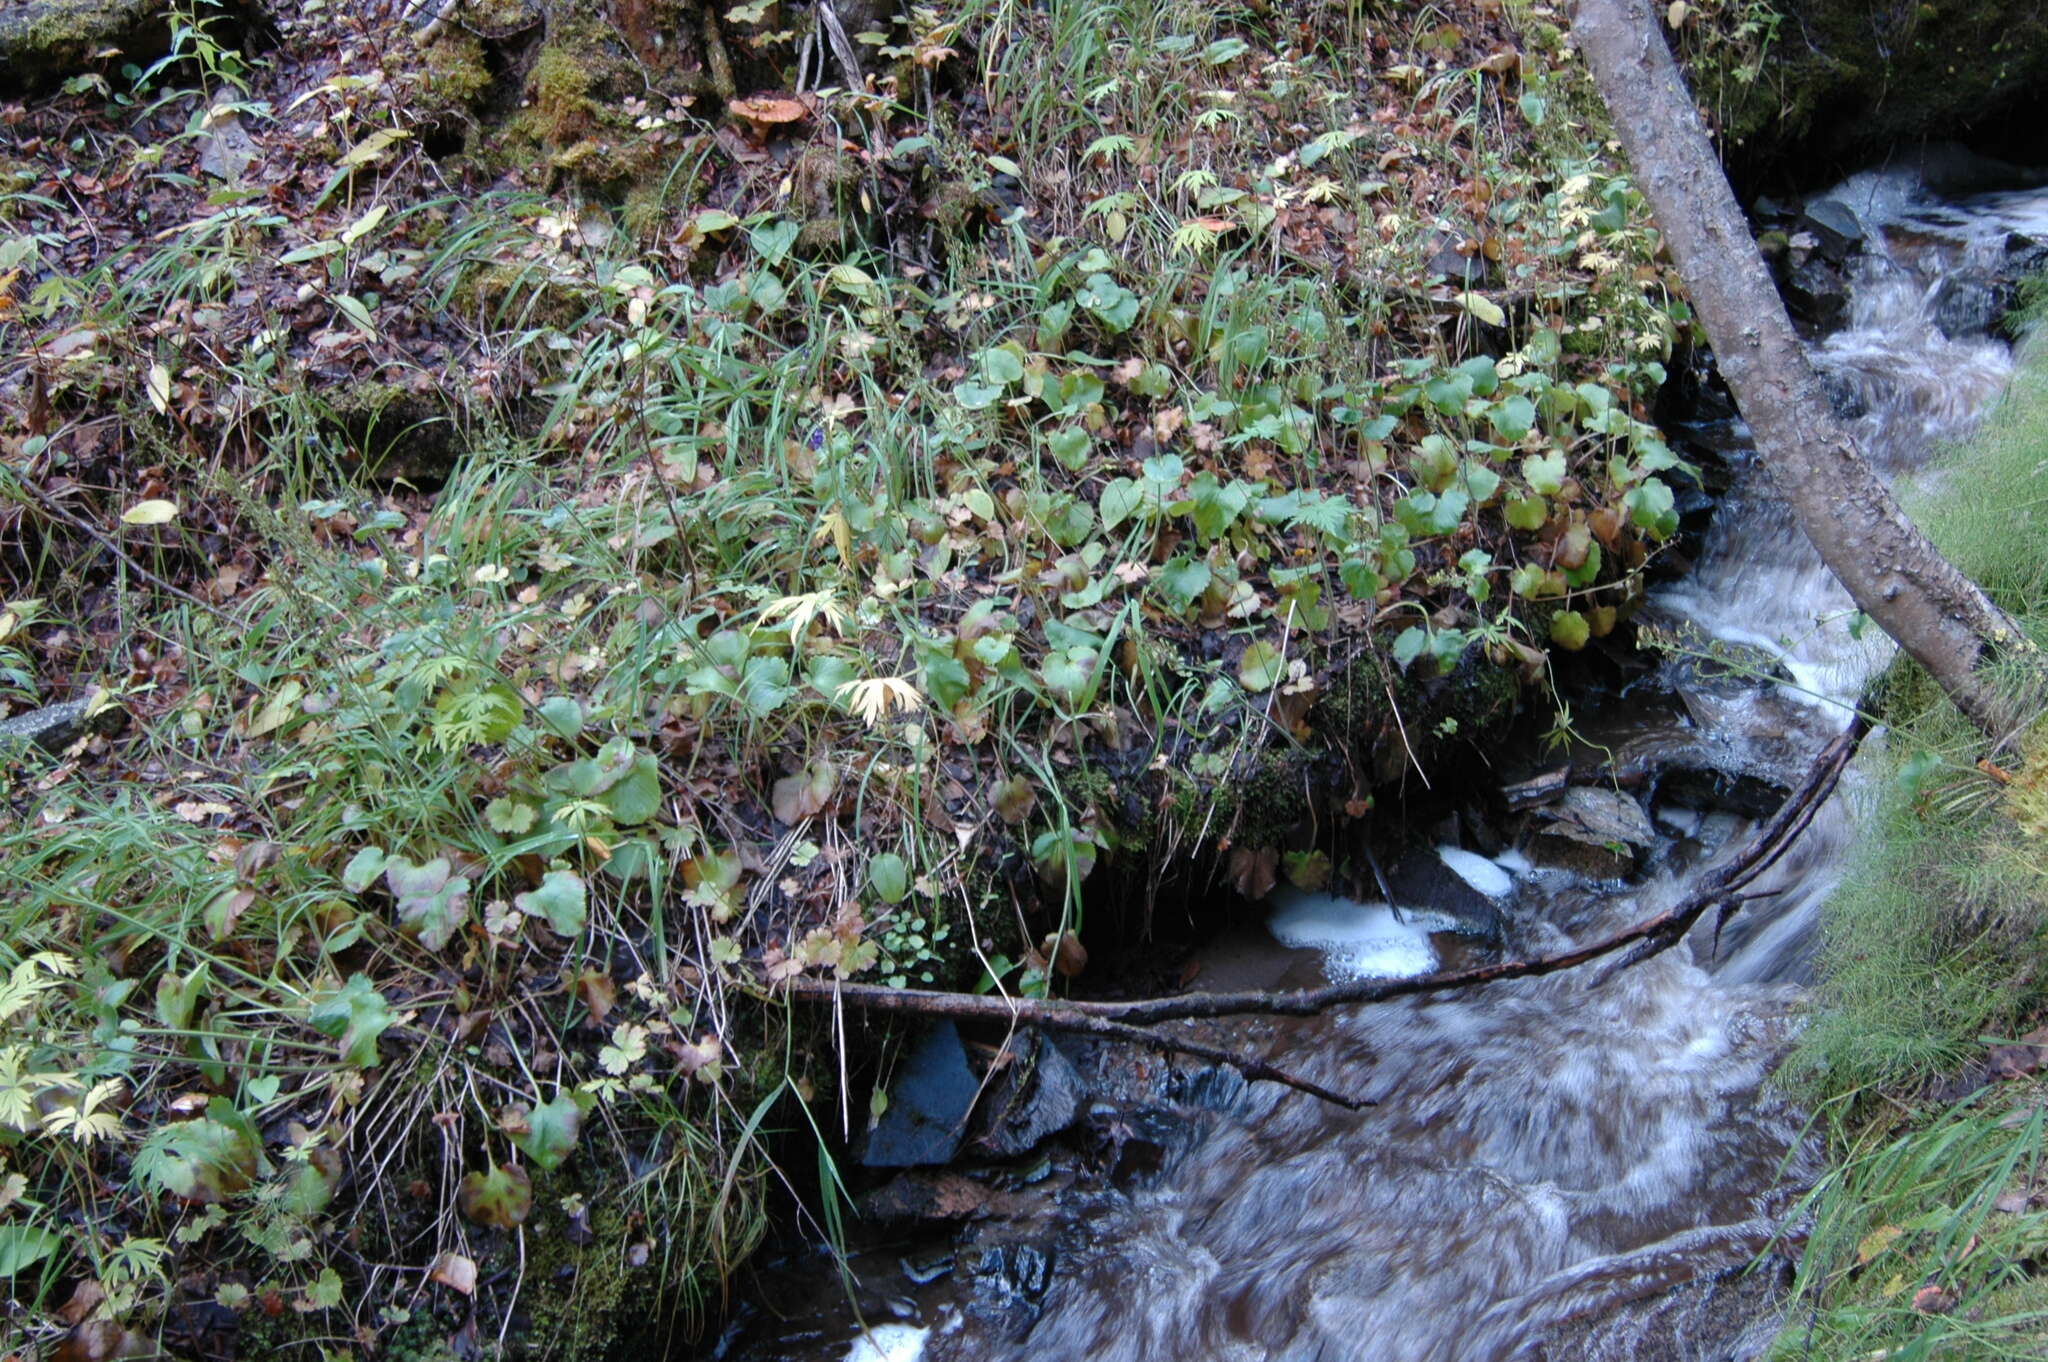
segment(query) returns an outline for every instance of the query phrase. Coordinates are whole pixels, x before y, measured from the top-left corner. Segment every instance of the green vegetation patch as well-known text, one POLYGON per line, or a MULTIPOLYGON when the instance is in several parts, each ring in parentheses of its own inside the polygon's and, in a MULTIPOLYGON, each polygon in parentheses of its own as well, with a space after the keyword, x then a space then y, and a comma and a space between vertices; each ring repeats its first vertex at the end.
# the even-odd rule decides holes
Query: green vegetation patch
POLYGON ((1375 788, 1504 723, 1555 647, 1578 649, 1617 626, 1674 529, 1679 462, 1646 417, 1687 317, 1556 31, 1453 5, 1391 23, 1325 10, 1304 28, 1165 0, 1059 0, 1048 8, 926 7, 867 29, 865 89, 818 90, 817 45, 759 5, 702 24, 711 89, 636 86, 647 33, 597 28, 587 7, 468 6, 430 43, 319 8, 286 17, 282 46, 252 64, 194 24, 176 62, 24 114, 0 208, 0 306, 14 335, 0 380, 0 553, 19 588, 0 620, 0 683, 10 708, 95 692, 132 719, 56 754, 8 753, 0 845, 8 870, 0 1234, 28 1342, 48 1344, 75 1320, 170 1337, 201 1312, 254 1347, 487 1348, 516 1313, 531 1351, 579 1357, 635 1345, 643 1302, 691 1317, 762 1232, 770 1139, 866 1107, 771 986, 799 972, 920 984, 1051 987, 1037 943, 1119 926, 1085 889, 1104 863, 1172 875, 1208 858, 1260 893, 1315 800, 1365 817, 1375 788), (548 147, 549 165, 491 155, 492 138, 548 147), (437 163, 451 116, 478 124, 437 163), (442 74, 440 101, 390 99, 442 74))
MULTIPOLYGON (((1889 724, 1876 809, 1849 877, 1826 905, 1817 1015, 1785 1071, 1820 1108, 1842 1149, 1840 1164, 1809 1198, 1819 1218, 1799 1275, 1800 1300, 1776 1356, 1846 1359, 1883 1355, 1940 1358, 2039 1357, 2048 1330, 2048 1200, 2039 1196, 2043 1135, 2038 1082, 2001 1083, 1951 1109, 1924 1095, 1949 1075, 1982 1061, 1987 1041, 2015 1038, 2041 1020, 2043 932, 2048 928, 2048 803, 2042 799, 2048 732, 2038 721, 2009 752, 1983 757, 1975 734, 1917 668, 1901 659, 1887 679, 1879 710, 1889 724)), ((1910 508, 1944 552, 2010 610, 2036 646, 2048 639, 2048 462, 2048 357, 2031 334, 2009 393, 1978 435, 1928 473, 1910 508)))

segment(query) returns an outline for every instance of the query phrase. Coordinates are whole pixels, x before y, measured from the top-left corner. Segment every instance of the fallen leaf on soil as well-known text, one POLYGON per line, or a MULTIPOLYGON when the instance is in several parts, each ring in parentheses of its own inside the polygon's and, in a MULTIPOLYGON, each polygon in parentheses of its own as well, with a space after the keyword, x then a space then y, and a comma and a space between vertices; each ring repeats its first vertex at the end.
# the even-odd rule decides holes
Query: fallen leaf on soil
POLYGON ((105 1298, 105 1290, 96 1279, 85 1278, 78 1283, 67 1302, 56 1312, 59 1319, 67 1325, 75 1326, 84 1321, 105 1298))
POLYGON ((467 1296, 473 1294, 477 1279, 477 1265, 472 1259, 452 1252, 442 1252, 434 1261, 429 1270, 429 1279, 448 1286, 467 1296))

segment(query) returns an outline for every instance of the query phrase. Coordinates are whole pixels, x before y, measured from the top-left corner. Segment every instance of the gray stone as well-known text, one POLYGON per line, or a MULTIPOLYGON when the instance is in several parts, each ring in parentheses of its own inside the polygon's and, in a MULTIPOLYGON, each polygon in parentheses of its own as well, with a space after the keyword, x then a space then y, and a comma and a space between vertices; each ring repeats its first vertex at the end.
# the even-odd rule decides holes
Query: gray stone
POLYGON ((1652 846, 1657 834, 1637 799, 1609 788, 1573 786, 1554 803, 1534 812, 1528 852, 1537 863, 1595 878, 1615 878, 1628 875, 1635 867, 1637 849, 1652 846))
POLYGON ((969 1066, 957 1028, 950 1020, 935 1023, 915 1045, 890 1091, 887 1109, 867 1137, 860 1161, 867 1167, 903 1167, 937 1165, 949 1162, 956 1152, 980 1084, 969 1066))
POLYGON ((1860 249, 1867 234, 1865 227, 1854 210, 1835 198, 1820 198, 1808 204, 1798 225, 1815 236, 1821 254, 1838 264, 1852 253, 1860 249))
POLYGON ((203 172, 232 183, 240 181, 244 173, 257 156, 259 150, 253 138, 240 124, 237 116, 232 112, 216 110, 201 135, 200 166, 203 172))
POLYGON ((1441 275, 1450 283, 1472 287, 1484 281, 1488 271, 1486 258, 1477 252, 1466 254, 1458 249, 1460 242, 1456 237, 1440 236, 1432 246, 1431 255, 1425 266, 1424 274, 1441 275))
POLYGON ((1542 833, 1596 846, 1619 844, 1647 848, 1655 842, 1656 833, 1637 799, 1605 787, 1575 786, 1568 789, 1556 803, 1540 811, 1538 817, 1543 820, 1542 833))
POLYGON ((89 731, 107 733, 117 731, 125 723, 126 713, 118 706, 110 706, 87 720, 93 700, 89 697, 44 707, 0 720, 0 752, 29 742, 52 752, 61 751, 89 731))

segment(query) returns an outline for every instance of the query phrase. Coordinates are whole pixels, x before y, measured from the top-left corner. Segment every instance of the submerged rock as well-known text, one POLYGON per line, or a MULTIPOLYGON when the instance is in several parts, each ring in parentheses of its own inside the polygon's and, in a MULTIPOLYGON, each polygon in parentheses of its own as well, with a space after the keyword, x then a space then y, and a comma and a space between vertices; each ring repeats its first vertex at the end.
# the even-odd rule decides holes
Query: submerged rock
POLYGON ((1946 337, 1956 339, 1986 334, 1996 326, 2016 300, 2016 292, 2009 286, 1982 275, 1948 275, 1938 284, 1931 301, 1930 310, 1935 324, 1946 337))

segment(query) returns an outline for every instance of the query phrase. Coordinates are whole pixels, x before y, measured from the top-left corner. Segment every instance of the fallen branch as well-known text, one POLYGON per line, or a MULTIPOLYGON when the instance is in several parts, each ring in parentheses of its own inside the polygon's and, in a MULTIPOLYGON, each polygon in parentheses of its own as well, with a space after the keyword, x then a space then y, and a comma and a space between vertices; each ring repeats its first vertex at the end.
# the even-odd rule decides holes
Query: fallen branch
MULTIPOLYGON (((827 1003, 836 989, 863 989, 859 996, 847 994, 843 1002, 865 1012, 904 1012, 937 1018, 962 1018, 1028 1026, 1146 1047, 1174 1055, 1187 1055, 1236 1069, 1249 1081, 1279 1084, 1354 1112, 1375 1104, 1368 1098, 1354 1098, 1255 1057, 1207 1042, 1089 1014, 1059 1010, 1043 1016, 1013 1016, 1007 1008, 984 1010, 955 1010, 950 1005, 962 998, 980 1004, 1002 1001, 996 997, 980 997, 974 993, 944 993, 930 989, 878 989, 883 993, 906 993, 935 1001, 919 1008, 878 1008, 872 1005, 864 983, 842 983, 828 979, 802 979, 796 982, 818 986, 793 988, 790 995, 827 1003)), ((1017 999, 1026 1005, 1033 999, 1017 999)))
POLYGON ((1254 1014, 1308 1017, 1334 1008, 1542 975, 1573 968, 1633 947, 1599 982, 1678 943, 1710 907, 1738 907, 1750 897, 1742 891, 1782 856, 1826 801, 1870 726, 1860 714, 1820 755, 1806 777, 1743 849, 1668 909, 1590 945, 1549 955, 1403 979, 1366 979, 1320 988, 1278 993, 1259 991, 1193 995, 1127 1002, 1041 1000, 895 988, 797 976, 783 985, 792 997, 817 1002, 837 1002, 865 1011, 971 1020, 1089 1034, 1193 1054, 1232 1066, 1250 1078, 1269 1078, 1351 1107, 1359 1104, 1228 1051, 1194 1045, 1145 1028, 1165 1021, 1254 1014), (1098 1029, 1104 1023, 1123 1028, 1115 1032, 1098 1029))

